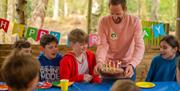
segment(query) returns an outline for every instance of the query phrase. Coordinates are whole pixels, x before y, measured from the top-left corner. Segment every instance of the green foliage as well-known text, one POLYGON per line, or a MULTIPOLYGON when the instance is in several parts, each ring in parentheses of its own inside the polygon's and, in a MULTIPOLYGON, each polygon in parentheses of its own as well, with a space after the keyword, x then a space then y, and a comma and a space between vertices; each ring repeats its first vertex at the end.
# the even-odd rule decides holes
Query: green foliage
POLYGON ((31 0, 27 0, 26 15, 27 19, 32 17, 32 12, 34 7, 33 6, 33 1, 31 0))
POLYGON ((170 23, 171 27, 170 25, 171 30, 175 30, 176 23, 176 19, 177 11, 176 13, 177 9, 177 3, 176 2, 178 1, 174 0, 161 0, 159 9, 158 13, 159 17, 159 20, 162 21, 169 23, 170 23))
MULTIPOLYGON (((170 26, 171 30, 175 30, 176 26, 176 17, 177 9, 176 11, 177 5, 177 0, 160 0, 160 6, 159 4, 157 15, 158 13, 158 21, 156 22, 161 22, 170 23, 170 26)), ((141 14, 140 12, 140 18, 143 20, 152 20, 150 19, 151 17, 151 9, 153 6, 153 0, 127 0, 127 4, 128 10, 129 13, 134 15, 137 16, 138 16, 138 11, 140 10, 141 14), (138 6, 139 5, 141 6, 138 6)), ((103 9, 102 16, 107 15, 108 13, 108 0, 103 0, 103 9)))
POLYGON ((46 14, 47 17, 52 17, 53 16, 53 12, 54 0, 49 0, 48 3, 46 14))
POLYGON ((130 12, 137 12, 138 8, 138 4, 136 0, 127 0, 127 5, 129 13, 130 12))
POLYGON ((7 16, 7 12, 6 14, 7 10, 7 1, 5 0, 1 0, 0 3, 0 12, 1 10, 0 17, 2 18, 6 18, 7 16))
MULTIPOLYGON (((160 0, 160 6, 159 4, 157 15, 158 13, 158 22, 161 22, 170 23, 170 26, 172 30, 175 30, 176 22, 176 15, 177 9, 176 11, 177 5, 177 0, 160 0)), ((127 0, 127 4, 128 10, 129 13, 135 15, 135 16, 139 16, 138 13, 139 9, 141 11, 140 16, 141 19, 144 20, 152 20, 150 19, 151 15, 151 9, 153 6, 152 2, 154 1, 152 0, 127 0), (142 6, 137 6, 140 5, 142 6)), ((68 13, 70 14, 77 13, 75 14, 87 15, 88 3, 88 1, 86 0, 66 0, 67 1, 68 13)), ((97 16, 100 17, 108 14, 109 10, 108 4, 108 0, 101 0, 101 2, 100 2, 102 9, 101 7, 102 13, 101 11, 101 16, 97 16)), ((54 0, 49 0, 48 3, 48 7, 46 12, 46 16, 51 17, 53 16, 53 12, 54 0)), ((28 1, 27 6, 27 18, 30 18, 32 14, 33 9, 34 7, 32 2, 36 0, 26 0, 28 1)), ((63 17, 64 7, 64 2, 65 0, 59 0, 59 15, 61 19, 63 17)))

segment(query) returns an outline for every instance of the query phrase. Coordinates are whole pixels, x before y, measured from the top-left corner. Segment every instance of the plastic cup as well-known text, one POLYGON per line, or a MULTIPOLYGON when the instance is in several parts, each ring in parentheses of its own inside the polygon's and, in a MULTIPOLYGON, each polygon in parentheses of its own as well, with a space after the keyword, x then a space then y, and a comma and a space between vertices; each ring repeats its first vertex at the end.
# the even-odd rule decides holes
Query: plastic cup
POLYGON ((60 81, 61 87, 61 91, 68 91, 69 80, 67 79, 61 79, 60 81))

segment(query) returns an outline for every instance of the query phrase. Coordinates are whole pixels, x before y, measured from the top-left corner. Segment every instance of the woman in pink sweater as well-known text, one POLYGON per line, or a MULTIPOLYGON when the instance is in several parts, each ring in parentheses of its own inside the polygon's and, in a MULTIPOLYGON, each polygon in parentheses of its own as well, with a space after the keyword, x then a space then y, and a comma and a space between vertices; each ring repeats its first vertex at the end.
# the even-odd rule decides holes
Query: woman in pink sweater
POLYGON ((100 44, 98 45, 96 55, 97 53, 97 63, 95 71, 97 72, 101 70, 102 66, 103 63, 108 60, 117 61, 121 61, 121 67, 125 68, 124 69, 124 74, 125 78, 133 78, 131 79, 135 80, 135 70, 136 66, 140 63, 143 57, 145 47, 144 46, 143 36, 140 22, 138 18, 130 15, 125 11, 127 11, 126 0, 109 0, 109 7, 110 15, 104 17, 100 19, 98 27, 98 34, 100 38, 100 44))

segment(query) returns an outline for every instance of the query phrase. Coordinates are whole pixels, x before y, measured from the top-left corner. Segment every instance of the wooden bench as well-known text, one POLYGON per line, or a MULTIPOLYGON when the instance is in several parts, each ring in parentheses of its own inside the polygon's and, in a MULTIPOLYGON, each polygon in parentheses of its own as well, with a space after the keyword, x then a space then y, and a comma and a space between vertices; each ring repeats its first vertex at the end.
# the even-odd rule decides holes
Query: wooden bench
MULTIPOLYGON (((156 47, 156 49, 150 49, 146 50, 145 55, 144 53, 144 57, 141 63, 139 63, 141 64, 137 66, 136 71, 136 75, 137 73, 136 77, 137 81, 143 81, 145 79, 147 72, 149 68, 149 66, 153 57, 159 53, 159 51, 156 47)), ((8 44, 0 44, 0 68, 7 55, 11 52, 12 48, 12 45, 8 44)), ((38 56, 40 52, 39 45, 32 45, 32 47, 33 53, 32 53, 34 57, 37 57, 38 56)), ((64 45, 60 45, 58 48, 59 52, 63 54, 64 54, 69 50, 71 49, 69 48, 64 45)), ((90 48, 89 49, 95 52, 96 50, 96 48, 94 47, 90 48)))

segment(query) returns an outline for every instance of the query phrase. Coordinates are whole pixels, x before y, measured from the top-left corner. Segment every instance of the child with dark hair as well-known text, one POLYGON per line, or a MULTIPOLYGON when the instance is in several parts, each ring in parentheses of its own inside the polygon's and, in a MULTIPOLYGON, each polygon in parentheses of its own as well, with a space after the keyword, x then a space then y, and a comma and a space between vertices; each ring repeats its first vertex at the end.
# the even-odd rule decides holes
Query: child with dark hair
POLYGON ((26 40, 22 40, 24 39, 20 40, 19 40, 15 42, 13 46, 14 52, 16 52, 16 54, 28 55, 32 55, 32 51, 30 42, 29 42, 26 40))
POLYGON ((113 85, 111 89, 111 91, 140 91, 140 90, 135 84, 132 80, 117 80, 113 85))
POLYGON ((19 55, 12 53, 11 55, 7 57, 3 64, 1 68, 1 75, 3 79, 3 81, 5 81, 10 88, 11 91, 33 91, 36 87, 37 84, 39 80, 39 74, 40 66, 39 62, 35 59, 28 55, 19 55))
POLYGON ((42 51, 38 57, 38 59, 41 65, 40 72, 40 81, 56 82, 60 80, 59 73, 59 63, 62 58, 62 57, 60 53, 58 53, 58 41, 55 36, 48 34, 44 35, 43 35, 40 40, 40 44, 42 51))
POLYGON ((178 60, 176 72, 177 72, 176 75, 177 82, 178 82, 180 86, 180 57, 178 60))
POLYGON ((71 31, 68 37, 69 41, 70 41, 70 45, 72 49, 73 50, 65 54, 61 62, 60 63, 60 78, 63 79, 69 79, 70 81, 81 82, 93 82, 100 83, 101 81, 98 75, 94 75, 94 67, 96 64, 95 56, 93 52, 88 50, 87 51, 88 41, 88 35, 80 29, 75 29, 71 31))
POLYGON ((154 82, 159 81, 157 82, 164 81, 176 81, 176 67, 177 59, 179 56, 179 45, 177 40, 174 36, 170 35, 168 35, 164 37, 160 42, 160 55, 155 56, 152 61, 148 74, 146 78, 146 81, 154 82))

